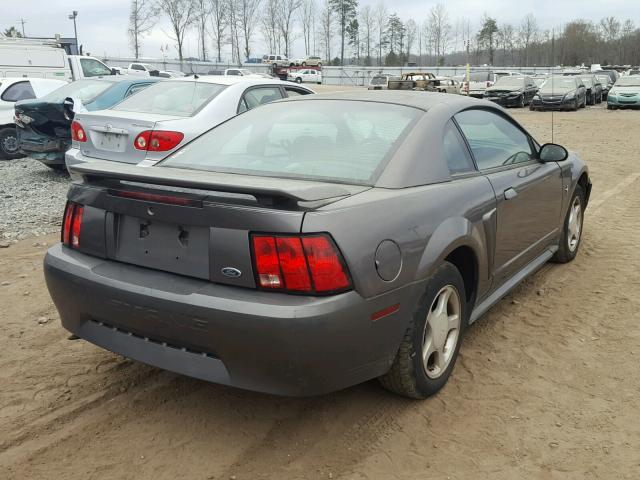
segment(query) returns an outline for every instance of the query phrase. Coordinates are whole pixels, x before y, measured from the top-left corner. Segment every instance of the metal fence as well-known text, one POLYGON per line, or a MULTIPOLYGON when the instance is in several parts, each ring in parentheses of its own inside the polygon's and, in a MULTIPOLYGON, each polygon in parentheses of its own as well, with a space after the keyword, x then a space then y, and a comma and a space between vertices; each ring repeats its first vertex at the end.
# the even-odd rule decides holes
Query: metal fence
MULTIPOLYGON (((379 74, 383 74, 399 76, 403 73, 416 72, 429 72, 439 76, 451 76, 462 77, 466 75, 467 66, 446 67, 430 66, 400 67, 334 66, 322 66, 323 83, 330 85, 342 85, 363 86, 367 85, 372 77, 379 74)), ((229 68, 237 68, 238 64, 194 61, 185 60, 182 63, 176 60, 119 58, 107 57, 103 59, 109 66, 125 68, 131 63, 135 62, 146 63, 160 70, 168 70, 181 71, 185 73, 195 73, 204 75, 213 70, 219 70, 229 68)), ((564 69, 560 67, 539 66, 527 67, 506 67, 472 66, 470 72, 505 71, 513 71, 525 73, 559 73, 564 69)), ((264 64, 245 64, 241 67, 257 73, 267 73, 271 71, 270 65, 264 64)))

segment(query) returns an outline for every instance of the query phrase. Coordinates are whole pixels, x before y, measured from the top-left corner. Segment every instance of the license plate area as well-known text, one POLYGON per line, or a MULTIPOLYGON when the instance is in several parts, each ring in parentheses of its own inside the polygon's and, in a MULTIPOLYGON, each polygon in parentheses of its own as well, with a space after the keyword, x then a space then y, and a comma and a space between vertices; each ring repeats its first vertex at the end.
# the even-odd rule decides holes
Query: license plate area
POLYGON ((123 215, 118 215, 117 221, 117 240, 115 252, 116 260, 131 264, 203 279, 209 279, 209 227, 175 224, 123 215))
POLYGON ((121 134, 104 132, 100 132, 95 135, 94 143, 96 147, 101 150, 113 152, 124 152, 126 148, 126 140, 129 136, 121 134))

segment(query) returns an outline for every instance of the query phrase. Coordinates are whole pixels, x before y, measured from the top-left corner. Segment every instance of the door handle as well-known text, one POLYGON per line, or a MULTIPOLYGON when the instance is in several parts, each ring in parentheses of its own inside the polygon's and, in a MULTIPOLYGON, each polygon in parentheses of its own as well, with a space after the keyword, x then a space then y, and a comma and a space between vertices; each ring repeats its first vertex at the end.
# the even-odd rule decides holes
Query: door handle
POLYGON ((508 188, 508 189, 504 191, 504 196, 505 200, 510 200, 516 197, 517 197, 518 193, 517 192, 514 188, 508 188))

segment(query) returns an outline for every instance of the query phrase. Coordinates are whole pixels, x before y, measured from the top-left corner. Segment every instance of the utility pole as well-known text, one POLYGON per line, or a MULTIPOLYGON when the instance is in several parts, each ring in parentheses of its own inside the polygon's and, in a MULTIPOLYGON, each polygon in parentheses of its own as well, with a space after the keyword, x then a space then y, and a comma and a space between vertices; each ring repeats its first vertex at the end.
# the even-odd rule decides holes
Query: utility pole
POLYGON ((25 30, 24 26, 26 22, 22 17, 20 20, 20 22, 22 26, 22 30, 23 38, 27 37, 26 36, 25 34, 25 30))
POLYGON ((74 26, 74 31, 77 53, 80 54, 78 41, 77 30, 76 22, 76 18, 78 14, 78 11, 73 11, 72 14, 67 15, 69 19, 73 20, 74 26))

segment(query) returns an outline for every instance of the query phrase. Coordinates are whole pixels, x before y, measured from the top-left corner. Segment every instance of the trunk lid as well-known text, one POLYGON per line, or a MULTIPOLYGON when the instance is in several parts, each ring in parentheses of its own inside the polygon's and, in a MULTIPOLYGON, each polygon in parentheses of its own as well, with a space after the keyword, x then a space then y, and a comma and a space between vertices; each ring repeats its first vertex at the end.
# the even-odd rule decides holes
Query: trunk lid
POLYGON ((69 192, 69 199, 85 206, 80 239, 80 251, 125 263, 230 285, 252 288, 256 286, 252 262, 249 234, 253 232, 268 233, 300 233, 305 212, 368 189, 363 187, 193 171, 163 167, 144 167, 97 161, 71 166, 72 174, 82 177, 83 182, 74 184, 69 192))
POLYGON ((36 100, 24 100, 16 103, 15 108, 15 115, 19 120, 25 116, 31 119, 27 122, 18 122, 18 126, 33 133, 57 139, 70 140, 70 127, 71 121, 65 118, 64 111, 63 102, 47 102, 36 100))
POLYGON ((87 135, 87 141, 78 145, 84 156, 99 159, 127 163, 138 163, 146 158, 148 151, 136 149, 133 142, 139 134, 147 130, 162 129, 157 127, 160 122, 177 119, 181 117, 165 115, 123 112, 107 110, 102 112, 95 112, 76 115, 75 120, 82 125, 87 135))

